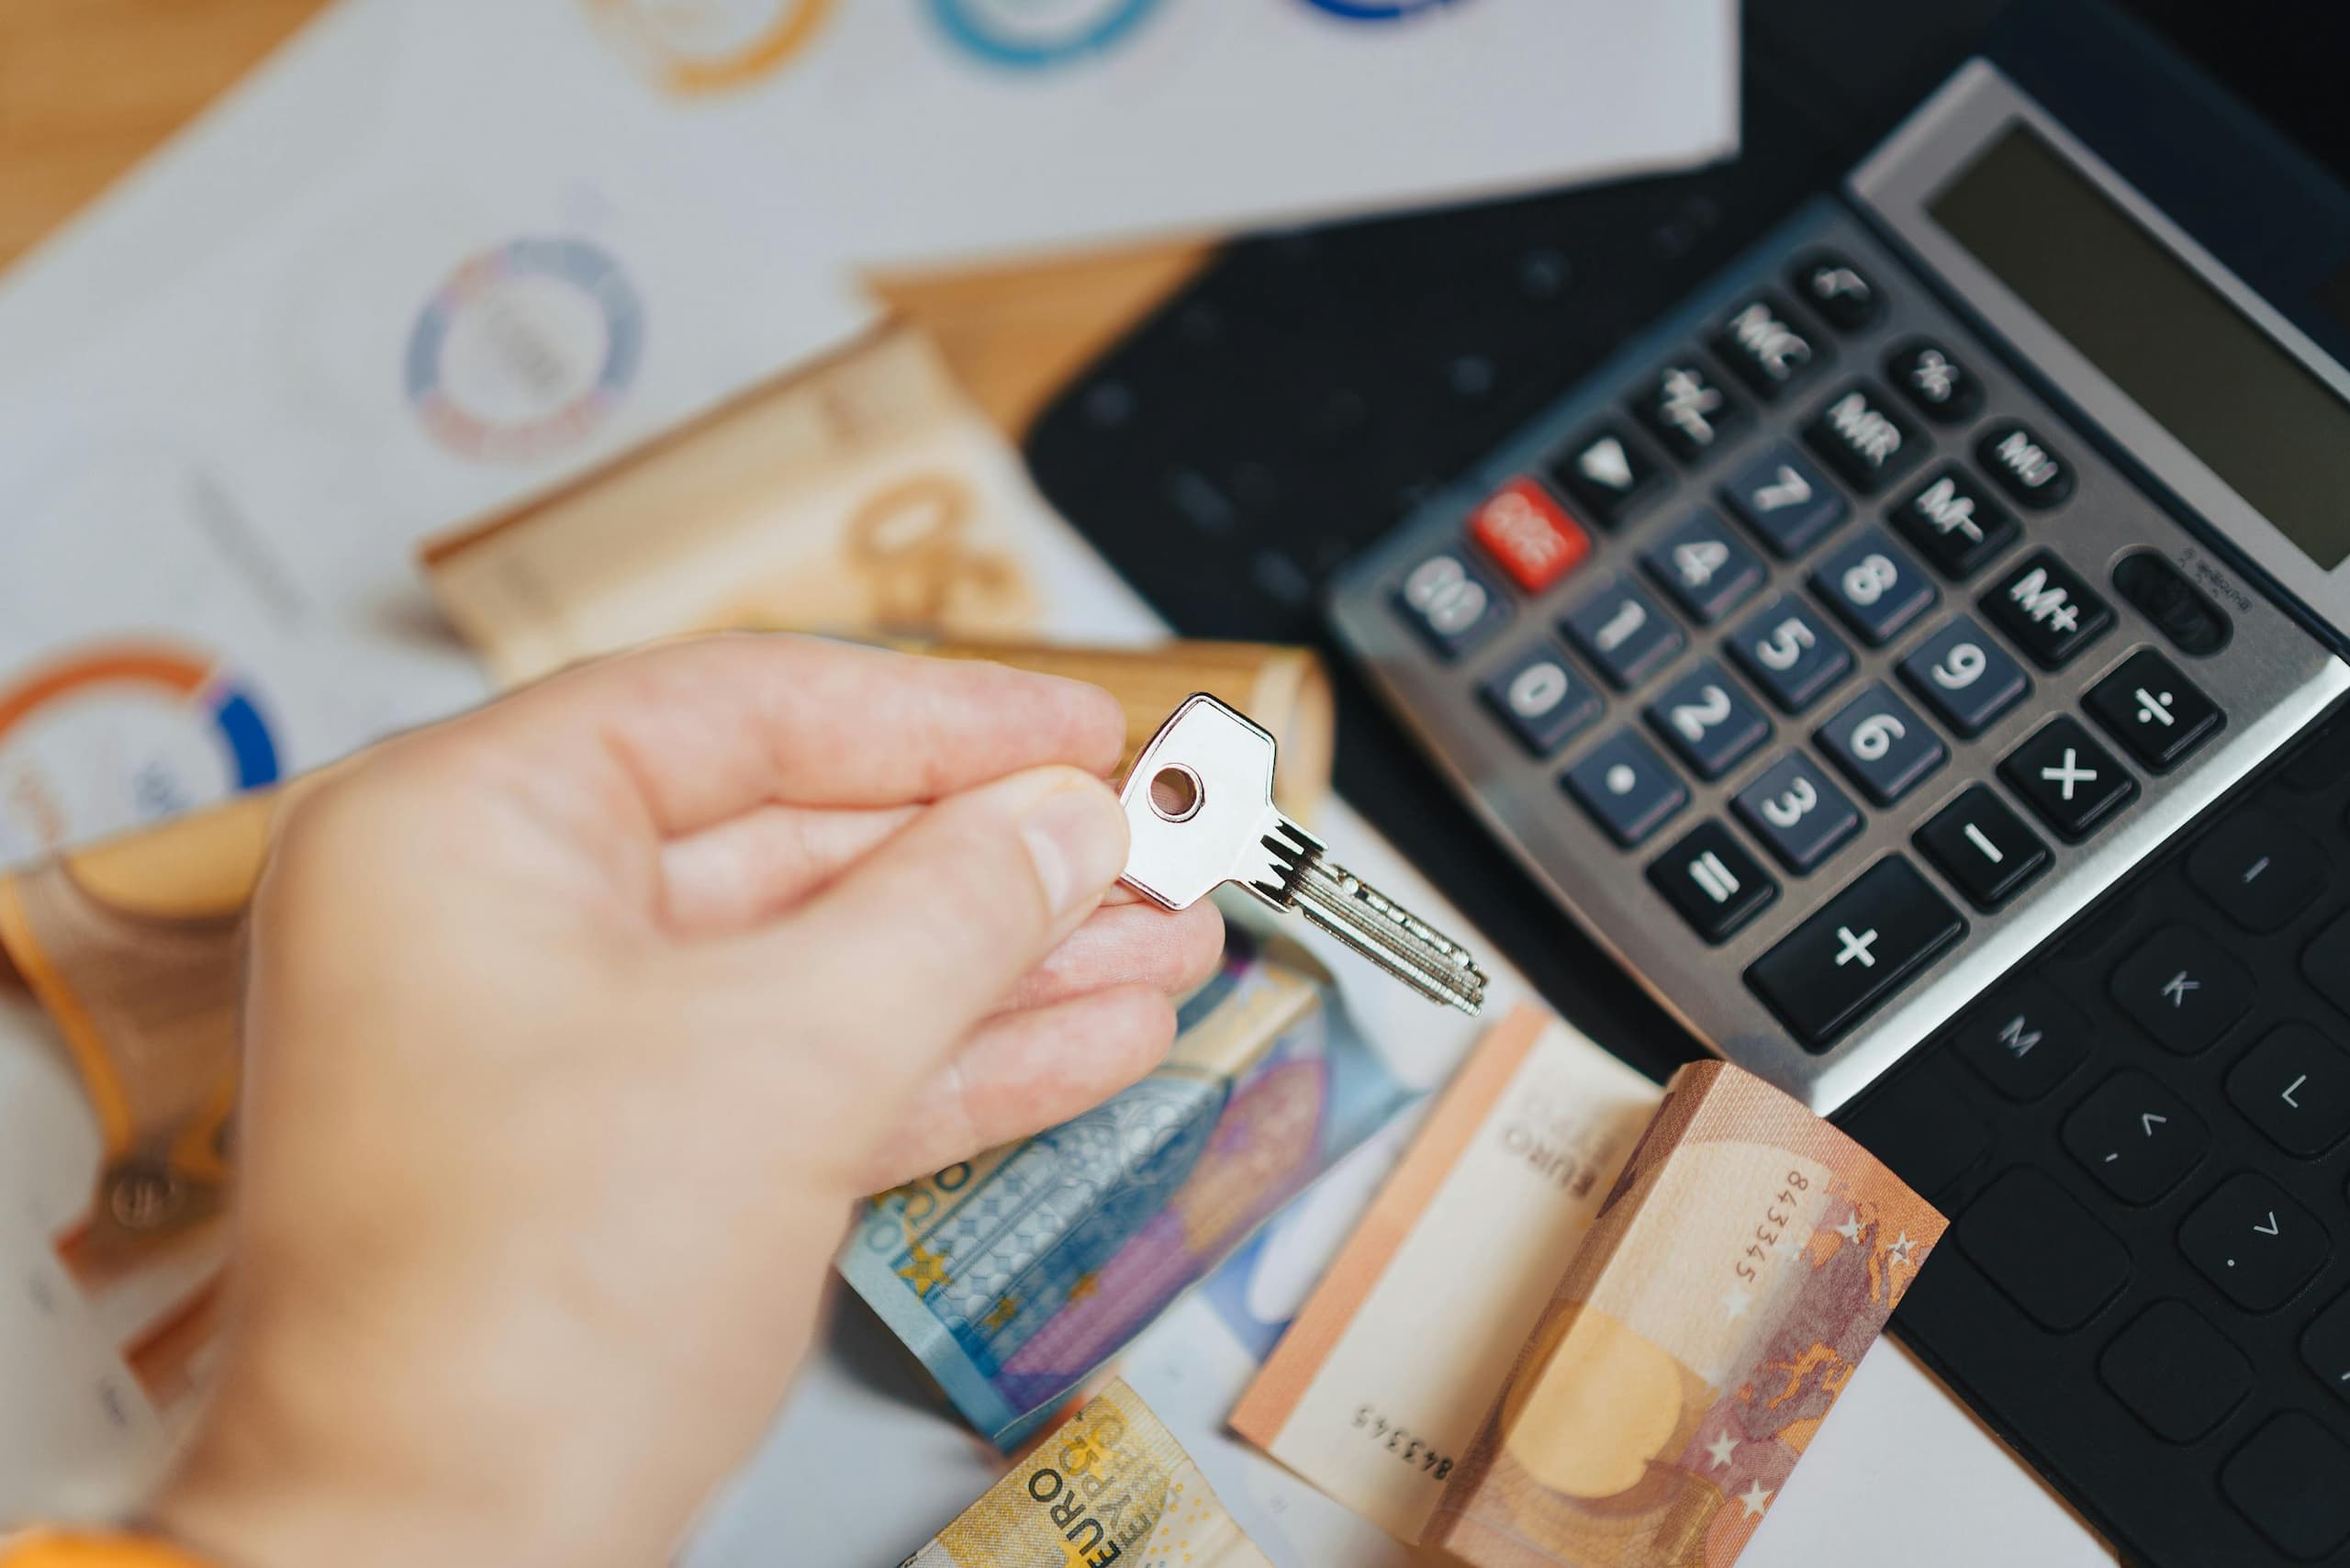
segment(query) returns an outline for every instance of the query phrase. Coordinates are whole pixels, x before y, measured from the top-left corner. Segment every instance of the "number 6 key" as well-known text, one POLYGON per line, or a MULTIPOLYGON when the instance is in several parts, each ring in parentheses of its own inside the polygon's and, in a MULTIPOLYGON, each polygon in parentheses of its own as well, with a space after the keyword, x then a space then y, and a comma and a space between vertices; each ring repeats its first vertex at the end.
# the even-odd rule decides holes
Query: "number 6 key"
POLYGON ((1281 812, 1270 799, 1277 745, 1270 734, 1212 695, 1198 693, 1187 698, 1143 748, 1123 787, 1120 799, 1130 825, 1131 849, 1122 881, 1168 909, 1183 909, 1226 882, 1235 882, 1277 911, 1299 910, 1312 922, 1427 997, 1476 1015, 1482 1007, 1486 979, 1466 949, 1325 857, 1324 845, 1281 812))

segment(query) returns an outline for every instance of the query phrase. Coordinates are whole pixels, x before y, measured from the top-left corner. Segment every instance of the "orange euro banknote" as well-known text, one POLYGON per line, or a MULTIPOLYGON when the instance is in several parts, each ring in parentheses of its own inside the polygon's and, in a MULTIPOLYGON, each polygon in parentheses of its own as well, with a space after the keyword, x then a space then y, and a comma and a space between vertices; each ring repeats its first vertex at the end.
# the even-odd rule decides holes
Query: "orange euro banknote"
POLYGON ((1858 1145, 1782 1092, 1726 1062, 1704 1061, 1682 1069, 1616 1182, 1472 1445, 1456 1466, 1424 1539, 1478 1568, 1725 1568, 1740 1554, 1884 1323, 1942 1237, 1946 1220, 1858 1145))

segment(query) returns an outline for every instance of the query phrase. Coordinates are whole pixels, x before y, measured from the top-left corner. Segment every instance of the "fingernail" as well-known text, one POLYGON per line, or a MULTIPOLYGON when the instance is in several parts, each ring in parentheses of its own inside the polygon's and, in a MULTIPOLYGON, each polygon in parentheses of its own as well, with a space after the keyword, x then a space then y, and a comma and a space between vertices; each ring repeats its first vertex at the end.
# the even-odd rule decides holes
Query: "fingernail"
POLYGON ((1126 823, 1115 799, 1104 789, 1080 787, 1055 790, 1035 805, 1023 824, 1022 836, 1053 913, 1058 916, 1086 901, 1098 897, 1123 870, 1127 846, 1126 823))

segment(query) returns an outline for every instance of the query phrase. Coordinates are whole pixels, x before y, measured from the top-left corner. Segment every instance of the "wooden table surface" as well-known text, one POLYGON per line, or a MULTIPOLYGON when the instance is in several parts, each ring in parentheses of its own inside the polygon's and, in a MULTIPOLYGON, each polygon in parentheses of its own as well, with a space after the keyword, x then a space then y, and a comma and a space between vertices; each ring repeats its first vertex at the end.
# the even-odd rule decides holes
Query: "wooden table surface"
MULTIPOLYGON (((327 0, 0 0, 0 267, 28 249, 163 140, 319 10, 327 0)), ((1153 245, 1032 264, 873 278, 880 297, 929 328, 971 394, 1007 431, 1017 434, 1067 376, 1192 273, 1207 256, 1205 246, 1153 245)))

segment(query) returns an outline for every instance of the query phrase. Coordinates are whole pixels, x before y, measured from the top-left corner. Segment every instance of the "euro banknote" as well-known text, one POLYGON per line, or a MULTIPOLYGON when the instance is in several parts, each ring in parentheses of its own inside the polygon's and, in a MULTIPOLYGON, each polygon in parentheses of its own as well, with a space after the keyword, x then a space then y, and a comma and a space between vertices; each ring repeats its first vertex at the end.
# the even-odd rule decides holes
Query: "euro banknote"
POLYGON ((1541 1008, 1516 1009, 1480 1042, 1230 1417, 1231 1428, 1327 1494, 1404 1541, 1416 1542, 1614 1179, 1658 1103, 1662 1090, 1541 1008))
POLYGON ((951 1524, 901 1564, 901 1568, 1102 1568, 1129 1561, 1144 1568, 1271 1568, 1268 1560, 1232 1520, 1189 1455, 1131 1388, 1114 1379, 951 1524))
POLYGON ((1945 1219, 1858 1145, 1774 1088, 1727 1063, 1708 1060, 1682 1068, 1616 1182, 1475 1439, 1455 1467, 1424 1539, 1476 1568, 1727 1568, 1748 1544, 1847 1382, 1944 1231, 1945 1219))
POLYGON ((1239 1245, 1267 1217, 1393 1114, 1409 1094, 1343 1012, 1328 973, 1300 946, 1233 920, 1221 972, 1180 1009, 1178 1039, 1167 1061, 1147 1078, 1091 1111, 1030 1139, 987 1152, 870 1199, 838 1260, 843 1277, 915 1354, 971 1425, 1007 1450, 1043 1424, 1062 1399, 1239 1245))

